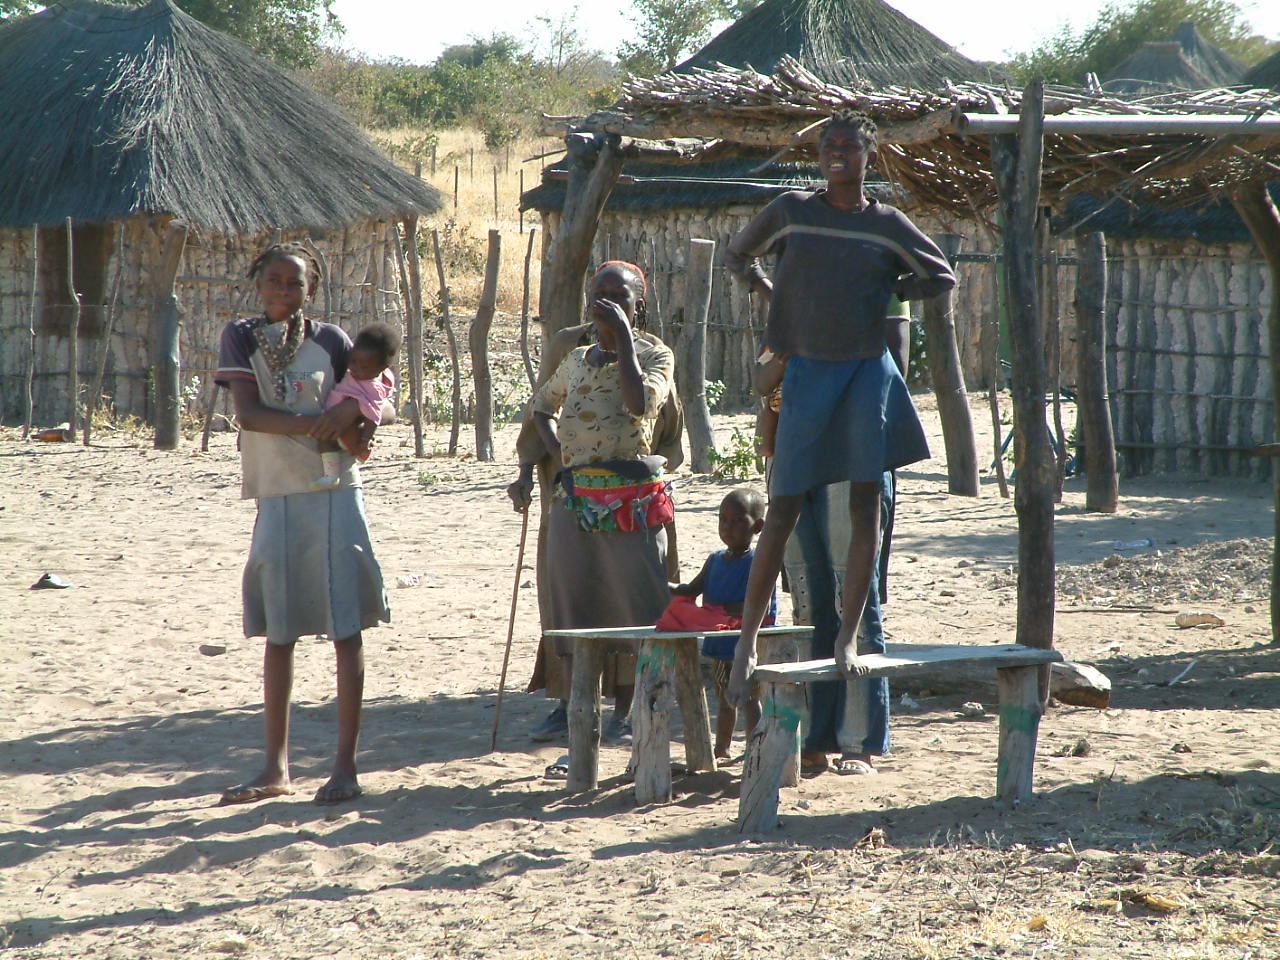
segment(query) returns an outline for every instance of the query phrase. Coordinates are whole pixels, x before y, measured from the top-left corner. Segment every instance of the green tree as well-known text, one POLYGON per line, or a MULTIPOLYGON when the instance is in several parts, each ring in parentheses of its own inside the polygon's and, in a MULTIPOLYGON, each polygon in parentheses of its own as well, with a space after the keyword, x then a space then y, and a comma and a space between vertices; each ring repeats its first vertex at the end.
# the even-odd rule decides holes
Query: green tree
POLYGON ((708 40, 712 26, 723 20, 736 20, 759 4, 760 0, 632 0, 633 15, 637 25, 637 37, 622 44, 619 53, 619 64, 630 72, 639 75, 652 76, 670 69, 708 40))
MULTIPOLYGON (((241 40, 260 54, 287 66, 308 67, 315 63, 324 41, 342 33, 342 25, 332 10, 332 0, 175 0, 178 6, 194 18, 241 40)), ((44 4, 31 0, 0 0, 0 18, 27 13, 44 4)), ((140 5, 147 0, 122 0, 133 5, 140 5)))
POLYGON ((1272 45, 1263 37, 1254 34, 1238 4, 1229 0, 1139 0, 1135 3, 1112 2, 1101 10, 1095 22, 1079 31, 1067 27, 1031 50, 1015 56, 1004 68, 1018 80, 1040 75, 1050 82, 1081 85, 1088 73, 1107 74, 1140 48, 1144 42, 1169 40, 1182 22, 1191 20, 1205 38, 1247 64, 1256 62, 1266 55, 1272 45))

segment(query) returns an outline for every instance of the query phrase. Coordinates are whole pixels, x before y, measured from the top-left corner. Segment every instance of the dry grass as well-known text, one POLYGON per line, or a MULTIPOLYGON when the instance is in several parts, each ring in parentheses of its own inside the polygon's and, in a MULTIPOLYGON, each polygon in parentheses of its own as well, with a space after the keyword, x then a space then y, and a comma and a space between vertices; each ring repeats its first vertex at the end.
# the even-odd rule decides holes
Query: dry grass
MULTIPOLYGON (((528 159, 563 146, 556 138, 526 137, 495 153, 486 148, 479 130, 460 128, 437 131, 436 168, 432 174, 429 151, 423 151, 423 176, 446 195, 447 206, 434 220, 424 225, 427 231, 434 227, 476 255, 459 258, 472 262, 450 268, 448 278, 453 299, 459 310, 473 309, 481 294, 488 230, 499 229, 502 243, 498 291, 498 310, 514 314, 520 313, 523 291, 523 268, 530 228, 539 227, 531 273, 531 311, 536 311, 538 274, 537 263, 541 245, 540 223, 535 215, 526 214, 521 234, 519 203, 522 173, 525 190, 539 184, 543 166, 556 158, 528 159)), ((421 144, 431 131, 414 128, 403 128, 377 133, 379 140, 394 144, 421 144)), ((434 265, 426 264, 426 288, 434 296, 436 288, 434 265)))

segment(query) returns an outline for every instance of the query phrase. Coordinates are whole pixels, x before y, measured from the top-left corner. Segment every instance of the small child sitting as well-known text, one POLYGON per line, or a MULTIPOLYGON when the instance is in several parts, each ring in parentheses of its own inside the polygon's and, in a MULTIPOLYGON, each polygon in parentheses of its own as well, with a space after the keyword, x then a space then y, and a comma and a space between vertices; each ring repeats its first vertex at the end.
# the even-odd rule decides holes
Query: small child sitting
MULTIPOLYGON (((738 488, 727 494, 719 508, 719 535, 726 548, 711 554, 698 574, 690 583, 672 585, 673 600, 655 626, 661 631, 726 630, 739 628, 748 577, 754 553, 751 542, 763 527, 766 504, 762 494, 748 488, 738 488), (695 598, 701 595, 704 603, 699 607, 695 598)), ((702 654, 712 660, 712 679, 719 703, 714 751, 717 758, 728 759, 737 719, 737 710, 727 699, 725 693, 738 636, 718 636, 705 638, 702 654)), ((748 735, 759 721, 761 708, 757 691, 743 704, 748 735)), ((772 624, 777 617, 776 593, 764 621, 764 625, 772 624)))
POLYGON ((382 418, 382 406, 394 390, 396 378, 390 368, 401 344, 401 334, 392 326, 379 322, 367 325, 356 336, 350 354, 346 374, 332 390, 325 401, 326 410, 348 399, 354 399, 359 405, 361 416, 337 441, 320 441, 323 475, 310 484, 315 489, 337 488, 341 482, 341 450, 345 451, 363 462, 369 459, 373 435, 382 418))

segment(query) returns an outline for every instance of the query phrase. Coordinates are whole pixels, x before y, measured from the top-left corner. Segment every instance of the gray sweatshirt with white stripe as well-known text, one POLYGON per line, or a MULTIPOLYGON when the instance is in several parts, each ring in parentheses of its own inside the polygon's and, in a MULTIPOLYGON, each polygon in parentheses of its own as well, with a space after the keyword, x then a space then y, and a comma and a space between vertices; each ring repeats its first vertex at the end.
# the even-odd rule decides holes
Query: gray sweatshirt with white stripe
POLYGON ((888 302, 892 294, 901 300, 924 299, 954 288, 956 278, 939 248, 898 209, 872 200, 859 212, 837 209, 824 199, 825 190, 788 192, 777 197, 731 240, 725 258, 726 268, 747 282, 766 276, 756 258, 770 252, 778 257, 765 344, 776 353, 793 354, 816 360, 842 361, 877 356, 884 350, 883 324, 888 302))

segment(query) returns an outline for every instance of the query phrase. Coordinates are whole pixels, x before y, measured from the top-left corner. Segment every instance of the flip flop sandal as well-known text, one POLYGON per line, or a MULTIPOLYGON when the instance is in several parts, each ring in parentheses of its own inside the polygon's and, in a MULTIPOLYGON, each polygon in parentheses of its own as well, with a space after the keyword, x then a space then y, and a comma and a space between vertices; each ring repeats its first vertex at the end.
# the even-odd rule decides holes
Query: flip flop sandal
POLYGON ((223 792, 219 801, 219 805, 230 805, 254 803, 267 799, 294 794, 293 788, 274 786, 258 786, 242 784, 230 788, 223 792))
POLYGON ((874 775, 879 772, 869 763, 863 760, 851 758, 840 758, 833 762, 831 769, 836 773, 842 775, 874 775))
POLYGON ((544 771, 544 779, 549 780, 567 780, 569 772, 569 761, 570 759, 568 755, 562 755, 555 761, 546 767, 544 771))

